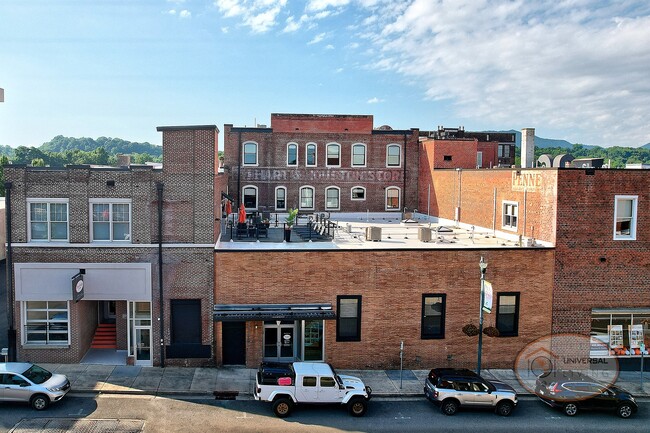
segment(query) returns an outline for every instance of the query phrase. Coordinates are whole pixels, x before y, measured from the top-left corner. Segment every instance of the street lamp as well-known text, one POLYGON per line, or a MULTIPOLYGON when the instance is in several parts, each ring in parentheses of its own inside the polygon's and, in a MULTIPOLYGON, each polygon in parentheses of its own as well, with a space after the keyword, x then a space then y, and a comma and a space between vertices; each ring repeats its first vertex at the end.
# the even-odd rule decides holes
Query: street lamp
POLYGON ((478 355, 477 370, 477 374, 480 375, 481 369, 482 341, 483 329, 483 308, 485 297, 484 286, 485 288, 485 273, 488 265, 484 259, 482 255, 479 262, 480 272, 481 285, 479 323, 478 348, 478 355))

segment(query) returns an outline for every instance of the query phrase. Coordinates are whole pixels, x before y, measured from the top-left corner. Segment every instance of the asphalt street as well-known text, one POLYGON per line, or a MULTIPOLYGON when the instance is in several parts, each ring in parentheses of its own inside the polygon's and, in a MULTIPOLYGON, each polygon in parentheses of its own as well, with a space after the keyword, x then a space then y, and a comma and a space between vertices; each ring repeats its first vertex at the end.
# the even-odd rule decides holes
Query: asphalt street
POLYGON ((503 418, 488 410, 464 410, 453 416, 444 416, 438 408, 423 398, 393 399, 372 399, 366 417, 352 418, 341 406, 307 406, 297 408, 287 420, 274 417, 270 404, 249 400, 220 401, 204 398, 183 398, 143 395, 71 395, 42 412, 36 412, 25 405, 11 404, 0 404, 0 432, 22 433, 29 431, 51 432, 65 430, 72 432, 170 432, 181 431, 185 433, 215 431, 227 433, 268 432, 286 433, 301 432, 424 432, 438 431, 525 432, 608 432, 620 430, 638 432, 647 431, 650 424, 650 404, 647 400, 641 403, 640 411, 631 419, 623 420, 611 413, 582 413, 571 419, 531 397, 522 400, 512 416, 503 418))

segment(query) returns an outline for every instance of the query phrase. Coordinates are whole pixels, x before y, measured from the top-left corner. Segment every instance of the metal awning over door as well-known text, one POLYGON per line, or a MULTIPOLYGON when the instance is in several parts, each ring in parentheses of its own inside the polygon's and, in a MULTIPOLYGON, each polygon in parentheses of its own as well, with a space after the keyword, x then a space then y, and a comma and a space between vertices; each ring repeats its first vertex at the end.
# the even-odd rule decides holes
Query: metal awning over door
POLYGON ((213 312, 214 321, 256 321, 279 320, 299 320, 318 319, 327 320, 336 318, 336 314, 332 309, 331 303, 319 303, 317 304, 218 304, 214 305, 213 312))

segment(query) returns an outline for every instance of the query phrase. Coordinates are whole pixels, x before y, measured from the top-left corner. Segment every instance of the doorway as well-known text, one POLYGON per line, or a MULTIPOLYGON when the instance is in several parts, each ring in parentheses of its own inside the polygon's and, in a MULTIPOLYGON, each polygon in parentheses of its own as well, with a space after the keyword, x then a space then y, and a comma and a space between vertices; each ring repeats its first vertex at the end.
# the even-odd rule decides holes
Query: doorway
POLYGON ((222 340, 223 362, 224 365, 246 365, 246 322, 240 321, 236 322, 222 322, 222 340))
POLYGON ((128 347, 129 345, 128 355, 134 357, 135 365, 152 366, 151 306, 151 302, 134 302, 130 301, 128 304, 129 330, 128 347))
POLYGON ((296 325, 294 321, 267 321, 264 325, 264 360, 269 361, 293 361, 297 359, 296 346, 296 325))
POLYGON ((100 301, 99 316, 99 323, 103 323, 112 324, 116 323, 116 301, 100 301))

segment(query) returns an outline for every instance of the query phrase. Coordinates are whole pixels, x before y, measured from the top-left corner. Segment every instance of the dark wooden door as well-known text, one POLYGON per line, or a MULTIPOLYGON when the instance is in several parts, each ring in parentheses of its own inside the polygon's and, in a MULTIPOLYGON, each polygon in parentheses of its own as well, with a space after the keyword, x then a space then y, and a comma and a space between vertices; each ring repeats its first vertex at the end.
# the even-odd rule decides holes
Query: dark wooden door
POLYGON ((245 328, 246 322, 222 322, 222 342, 223 364, 226 365, 246 365, 246 332, 245 328))

